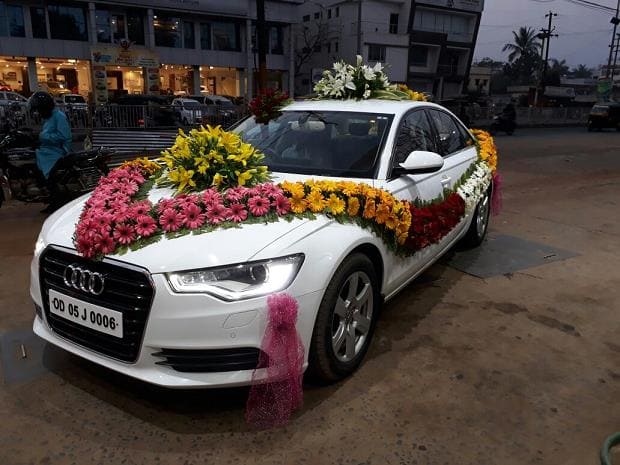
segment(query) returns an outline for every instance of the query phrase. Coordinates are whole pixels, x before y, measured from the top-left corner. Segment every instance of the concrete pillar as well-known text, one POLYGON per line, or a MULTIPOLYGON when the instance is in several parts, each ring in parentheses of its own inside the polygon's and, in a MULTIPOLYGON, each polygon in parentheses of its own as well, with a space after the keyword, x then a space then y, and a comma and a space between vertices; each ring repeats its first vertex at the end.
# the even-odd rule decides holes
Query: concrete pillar
POLYGON ((288 91, 290 98, 294 98, 295 74, 295 46, 294 27, 292 23, 288 28, 289 32, 289 60, 288 87, 288 91))
POLYGON ((200 87, 201 83, 200 74, 200 69, 199 65, 193 65, 192 68, 192 94, 195 95, 200 95, 200 87))
POLYGON ((145 43, 147 48, 155 48, 155 38, 154 23, 153 25, 154 19, 154 10, 150 7, 147 11, 147 31, 145 43))
POLYGON ((36 92, 38 89, 38 80, 37 76, 36 57, 27 57, 27 67, 28 77, 30 92, 36 92))
POLYGON ((254 68, 253 63, 252 40, 252 21, 248 18, 246 21, 246 67, 245 71, 246 77, 246 82, 245 97, 248 102, 253 98, 253 70, 254 68))
POLYGON ((91 44, 96 44, 97 42, 96 16, 96 7, 94 2, 88 2, 88 30, 89 40, 91 44))

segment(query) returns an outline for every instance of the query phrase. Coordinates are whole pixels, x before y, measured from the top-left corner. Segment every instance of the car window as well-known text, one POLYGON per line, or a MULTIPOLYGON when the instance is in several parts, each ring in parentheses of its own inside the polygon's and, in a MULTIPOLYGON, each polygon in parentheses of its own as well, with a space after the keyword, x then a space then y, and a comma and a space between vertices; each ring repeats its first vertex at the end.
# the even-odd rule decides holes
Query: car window
POLYGON ((436 130, 437 138, 438 153, 444 156, 454 153, 466 147, 466 143, 463 139, 462 134, 453 118, 448 114, 442 111, 432 109, 428 111, 436 130))
POLYGON ((404 162, 410 153, 417 150, 424 151, 437 152, 435 141, 428 118, 423 110, 418 110, 408 114, 401 123, 397 136, 395 146, 396 144, 394 163, 400 163, 404 162))

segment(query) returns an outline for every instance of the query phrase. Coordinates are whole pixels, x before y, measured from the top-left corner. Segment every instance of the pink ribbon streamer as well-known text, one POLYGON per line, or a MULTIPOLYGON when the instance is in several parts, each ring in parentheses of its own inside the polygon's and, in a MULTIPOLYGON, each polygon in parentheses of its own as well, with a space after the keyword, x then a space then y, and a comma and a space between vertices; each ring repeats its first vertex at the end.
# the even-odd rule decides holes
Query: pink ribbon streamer
POLYGON ((253 426, 260 428, 271 428, 287 424, 293 411, 301 407, 303 403, 303 390, 302 385, 304 353, 304 347, 296 328, 298 305, 296 300, 288 294, 271 295, 267 300, 268 306, 268 322, 262 342, 258 365, 252 376, 252 383, 246 407, 246 421, 253 426), (266 369, 266 377, 258 372, 266 369))
POLYGON ((503 177, 497 172, 493 174, 493 185, 491 201, 491 211, 494 216, 499 215, 500 212, 503 206, 502 190, 503 184, 503 177))

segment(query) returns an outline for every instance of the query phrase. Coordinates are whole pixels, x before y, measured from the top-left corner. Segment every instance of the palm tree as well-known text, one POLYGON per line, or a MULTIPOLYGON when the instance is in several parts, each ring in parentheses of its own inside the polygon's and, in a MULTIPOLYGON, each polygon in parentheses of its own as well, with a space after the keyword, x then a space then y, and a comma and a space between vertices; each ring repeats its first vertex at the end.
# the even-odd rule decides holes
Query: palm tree
POLYGON ((566 60, 562 60, 560 61, 556 59, 552 59, 552 64, 550 68, 550 73, 554 73, 561 77, 562 76, 566 76, 569 72, 570 67, 566 64, 566 60))
POLYGON ((502 49, 503 52, 510 51, 508 58, 509 62, 512 63, 522 57, 527 57, 536 56, 540 50, 541 44, 538 40, 535 30, 529 27, 520 27, 518 33, 516 31, 512 31, 514 38, 514 42, 505 44, 502 49))
POLYGON ((585 65, 583 64, 579 64, 577 68, 573 68, 571 72, 572 77, 577 78, 591 78, 593 74, 593 70, 585 65))

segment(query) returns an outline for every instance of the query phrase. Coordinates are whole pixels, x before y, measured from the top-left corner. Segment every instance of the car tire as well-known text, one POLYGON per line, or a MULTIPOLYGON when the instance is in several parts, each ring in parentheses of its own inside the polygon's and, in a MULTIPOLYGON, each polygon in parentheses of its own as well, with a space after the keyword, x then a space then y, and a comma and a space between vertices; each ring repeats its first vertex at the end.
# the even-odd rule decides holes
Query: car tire
POLYGON ((319 308, 310 345, 308 375, 310 379, 320 383, 331 383, 342 379, 353 373, 362 362, 370 344, 381 303, 377 273, 371 260, 363 253, 354 253, 346 258, 337 269, 325 292, 319 308))
POLYGON ((474 212, 470 226, 465 235, 461 241, 462 245, 468 248, 473 248, 479 246, 484 240, 487 234, 490 214, 491 194, 491 188, 489 188, 482 199, 478 203, 474 212))

